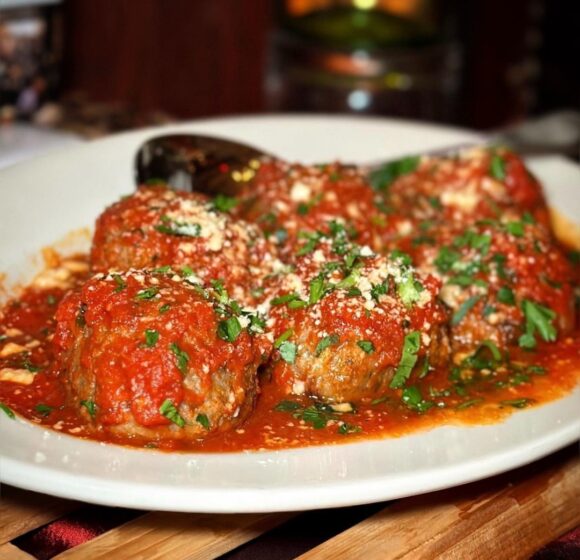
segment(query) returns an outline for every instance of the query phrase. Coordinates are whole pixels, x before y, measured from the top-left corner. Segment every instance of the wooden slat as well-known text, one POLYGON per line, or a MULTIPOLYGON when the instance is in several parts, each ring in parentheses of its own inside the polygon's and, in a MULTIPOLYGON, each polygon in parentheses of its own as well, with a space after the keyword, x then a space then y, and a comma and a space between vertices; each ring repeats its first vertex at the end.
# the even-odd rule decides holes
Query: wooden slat
POLYGON ((120 558, 127 560, 139 558, 181 560, 212 559, 249 541, 291 518, 293 514, 204 515, 152 512, 112 530, 96 538, 57 556, 54 560, 84 560, 120 558))
POLYGON ((35 558, 29 554, 23 551, 10 543, 6 543, 0 546, 0 558, 3 560, 35 560, 35 558))
POLYGON ((403 500, 354 526, 301 556, 302 560, 361 558, 372 560, 431 558, 445 559, 486 558, 515 560, 527 558, 540 547, 580 524, 580 458, 574 457, 553 467, 506 487, 505 481, 484 495, 470 493, 467 486, 468 497, 459 489, 403 500))
POLYGON ((78 503, 22 490, 8 486, 2 485, 0 497, 0 544, 5 543, 27 532, 50 522, 78 507, 78 503))

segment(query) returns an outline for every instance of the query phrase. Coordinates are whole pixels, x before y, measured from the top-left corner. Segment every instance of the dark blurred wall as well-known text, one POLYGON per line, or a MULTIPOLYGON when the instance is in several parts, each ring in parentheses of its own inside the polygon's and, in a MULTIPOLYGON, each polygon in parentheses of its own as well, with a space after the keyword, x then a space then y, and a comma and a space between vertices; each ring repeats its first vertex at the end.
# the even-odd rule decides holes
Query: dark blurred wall
MULTIPOLYGON (((275 0, 66 0, 64 6, 65 30, 64 93, 83 92, 91 101, 118 102, 138 112, 163 111, 180 118, 263 111, 268 106, 264 97, 264 80, 269 54, 271 30, 275 27, 275 0)), ((580 0, 442 0, 433 5, 444 14, 451 14, 463 52, 464 66, 460 99, 461 107, 453 122, 476 128, 494 128, 518 121, 530 114, 566 107, 580 108, 580 0)))
POLYGON ((121 102, 138 111, 162 110, 181 118, 259 111, 263 106, 262 88, 267 36, 271 15, 271 1, 266 0, 68 0, 64 7, 66 34, 66 46, 64 66, 64 92, 82 91, 93 101, 121 102))
POLYGON ((541 112, 555 110, 563 108, 574 108, 580 112, 580 2, 576 0, 546 0, 544 17, 542 42, 539 49, 541 68, 537 92, 536 112, 541 112))

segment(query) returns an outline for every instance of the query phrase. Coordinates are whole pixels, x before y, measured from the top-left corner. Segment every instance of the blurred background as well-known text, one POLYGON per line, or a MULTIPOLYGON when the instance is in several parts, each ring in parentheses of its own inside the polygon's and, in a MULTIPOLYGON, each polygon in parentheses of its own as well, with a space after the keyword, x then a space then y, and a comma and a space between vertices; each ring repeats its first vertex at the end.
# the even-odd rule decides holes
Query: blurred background
POLYGON ((544 114, 564 111, 564 137, 573 139, 580 107, 580 2, 573 0, 83 0, 0 0, 0 129, 12 131, 0 146, 0 151, 15 142, 14 130, 58 131, 90 138, 139 126, 230 114, 297 111, 383 115, 444 123, 485 130, 509 127, 544 114))

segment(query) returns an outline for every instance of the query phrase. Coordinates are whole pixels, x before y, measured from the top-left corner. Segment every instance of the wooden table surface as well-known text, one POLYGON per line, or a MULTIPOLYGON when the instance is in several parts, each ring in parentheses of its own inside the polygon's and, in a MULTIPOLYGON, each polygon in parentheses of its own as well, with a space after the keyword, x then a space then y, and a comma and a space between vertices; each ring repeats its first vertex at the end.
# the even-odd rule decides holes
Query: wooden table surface
POLYGON ((379 559, 420 559, 425 558, 514 560, 529 557, 541 547, 580 525, 580 458, 578 445, 574 445, 537 462, 493 478, 456 488, 382 504, 298 513, 223 515, 142 512, 84 504, 21 490, 4 485, 1 489, 0 514, 0 558, 8 560, 54 557, 61 560, 112 559, 207 559, 223 557, 229 560, 302 558, 311 560, 352 558, 379 559), (58 527, 66 525, 76 527, 76 539, 84 542, 63 551, 62 543, 39 555, 39 543, 58 527), (99 535, 88 539, 82 531, 95 525, 101 527, 99 535))

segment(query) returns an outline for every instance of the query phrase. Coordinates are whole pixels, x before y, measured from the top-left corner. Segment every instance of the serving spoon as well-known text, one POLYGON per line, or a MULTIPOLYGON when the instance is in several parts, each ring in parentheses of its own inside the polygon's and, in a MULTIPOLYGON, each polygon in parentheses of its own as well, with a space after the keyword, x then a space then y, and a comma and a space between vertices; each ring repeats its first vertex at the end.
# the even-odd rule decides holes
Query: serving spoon
POLYGON ((160 180, 176 190, 200 192, 212 196, 219 194, 233 196, 239 191, 239 180, 246 176, 255 161, 270 154, 252 146, 223 138, 192 134, 173 134, 154 137, 146 141, 139 149, 135 158, 135 178, 138 186, 160 180))

